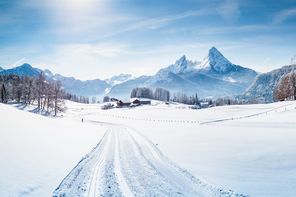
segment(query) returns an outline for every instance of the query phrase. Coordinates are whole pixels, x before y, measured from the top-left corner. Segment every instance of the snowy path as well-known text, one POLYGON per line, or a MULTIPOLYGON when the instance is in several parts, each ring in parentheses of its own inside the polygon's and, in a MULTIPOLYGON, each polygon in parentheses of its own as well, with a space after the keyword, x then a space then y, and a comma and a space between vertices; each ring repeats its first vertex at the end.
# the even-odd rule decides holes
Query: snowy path
POLYGON ((210 185, 196 178, 184 170, 178 167, 164 156, 154 144, 138 132, 125 126, 106 124, 108 129, 98 145, 86 156, 80 161, 77 165, 62 182, 54 192, 53 197, 78 196, 90 197, 101 196, 241 196, 232 191, 223 190, 210 185))

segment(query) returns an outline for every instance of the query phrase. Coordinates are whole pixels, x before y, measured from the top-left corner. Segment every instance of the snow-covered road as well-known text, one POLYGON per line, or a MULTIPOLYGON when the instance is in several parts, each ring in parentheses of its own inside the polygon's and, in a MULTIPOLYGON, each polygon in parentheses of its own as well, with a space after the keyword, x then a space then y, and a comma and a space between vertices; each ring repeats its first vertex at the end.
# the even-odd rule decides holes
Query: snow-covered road
POLYGON ((104 196, 243 196, 231 191, 223 190, 210 185, 196 178, 186 171, 180 168, 162 154, 155 144, 138 132, 126 126, 104 123, 98 123, 103 124, 108 128, 104 136, 99 143, 88 155, 83 158, 62 182, 54 192, 54 197, 75 196, 83 196, 87 197, 104 196))

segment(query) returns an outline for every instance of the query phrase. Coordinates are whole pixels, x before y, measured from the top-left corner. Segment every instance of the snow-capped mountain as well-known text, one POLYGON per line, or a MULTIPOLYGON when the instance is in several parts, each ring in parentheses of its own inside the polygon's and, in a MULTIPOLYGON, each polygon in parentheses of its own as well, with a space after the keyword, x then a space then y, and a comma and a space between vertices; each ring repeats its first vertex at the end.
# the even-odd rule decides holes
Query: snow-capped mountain
POLYGON ((186 73, 194 70, 194 68, 197 63, 192 61, 188 60, 184 54, 180 59, 179 59, 173 64, 165 68, 161 69, 158 73, 169 72, 176 74, 181 73, 186 73))
POLYGON ((208 55, 200 65, 197 65, 197 68, 200 72, 204 74, 221 80, 230 82, 235 84, 236 83, 243 86, 247 88, 254 79, 258 73, 254 71, 254 70, 237 65, 236 65, 232 63, 222 55, 222 53, 218 51, 215 47, 212 47, 209 51, 208 55))
POLYGON ((1 66, 0 69, 0 73, 3 69, 4 70, 1 66))
POLYGON ((106 82, 106 81, 98 79, 82 81, 73 77, 66 77, 59 74, 54 74, 56 75, 53 75, 52 79, 60 81, 63 87, 66 91, 77 95, 86 96, 98 96, 102 97, 104 95, 105 91, 106 88, 110 88, 111 85, 106 82))
POLYGON ((54 75, 50 70, 46 69, 44 71, 43 69, 43 73, 46 77, 50 78, 53 78, 54 76, 54 75))
POLYGON ((34 77, 38 76, 42 71, 48 80, 57 80, 61 81, 63 87, 67 92, 79 95, 80 96, 101 96, 105 94, 105 89, 112 87, 109 83, 104 80, 99 79, 82 81, 74 78, 75 77, 66 77, 62 75, 58 74, 54 74, 49 70, 47 69, 43 70, 36 68, 33 67, 29 64, 26 63, 22 65, 14 68, 13 68, 0 71, 0 75, 8 75, 12 74, 20 76, 25 76, 34 77))
POLYGON ((112 86, 119 84, 120 84, 133 78, 133 76, 129 74, 124 74, 120 73, 122 74, 116 75, 110 78, 105 80, 106 82, 112 86))
POLYGON ((278 84, 282 76, 283 76, 295 70, 296 70, 296 65, 288 65, 286 66, 281 67, 283 68, 276 69, 266 73, 260 74, 258 75, 252 84, 247 90, 244 95, 245 98, 249 100, 255 100, 259 102, 273 102, 273 92, 275 88, 278 84))
POLYGON ((170 90, 173 92, 185 92, 188 94, 198 93, 202 97, 212 96, 216 97, 221 96, 230 96, 243 93, 246 89, 253 81, 257 74, 254 70, 235 65, 228 60, 214 47, 209 50, 207 57, 201 62, 195 62, 188 60, 184 55, 173 64, 159 70, 155 75, 137 78, 112 87, 110 91, 110 95, 119 96, 128 96, 132 88, 137 87, 152 87, 150 88, 162 87, 170 90))
POLYGON ((153 88, 162 87, 171 91, 172 93, 183 92, 189 95, 197 93, 201 97, 214 96, 212 97, 225 96, 231 96, 243 93, 256 77, 257 73, 253 70, 236 65, 232 63, 227 59, 214 47, 209 50, 207 57, 201 62, 192 61, 187 59, 185 55, 180 58, 174 63, 166 67, 161 69, 154 76, 142 76, 135 78, 128 74, 124 74, 116 75, 108 79, 102 80, 98 79, 82 81, 72 77, 68 77, 58 74, 54 74, 49 70, 42 70, 37 68, 33 68, 31 65, 27 64, 14 68, 0 71, 0 75, 17 74, 15 75, 35 77, 42 71, 49 80, 59 80, 66 91, 75 94, 85 96, 102 96, 106 94, 116 97, 123 98, 128 98, 132 89, 136 87, 149 87, 153 88))
POLYGON ((146 84, 150 84, 157 83, 160 81, 166 81, 170 83, 172 83, 170 82, 175 79, 173 78, 178 76, 175 76, 181 73, 188 73, 194 70, 195 63, 189 60, 187 60, 185 55, 184 55, 173 64, 169 66, 159 70, 159 71, 146 82, 146 84))
POLYGON ((212 47, 209 51, 208 56, 205 58, 204 59, 202 63, 198 65, 198 68, 207 70, 211 70, 211 69, 217 72, 218 73, 225 73, 235 69, 236 67, 236 65, 232 64, 229 60, 224 57, 220 51, 219 51, 214 47, 212 47))
POLYGON ((20 76, 25 76, 34 77, 38 76, 41 71, 40 69, 34 68, 29 64, 26 63, 22 65, 17 67, 5 70, 0 71, 0 75, 7 75, 14 74, 20 76))

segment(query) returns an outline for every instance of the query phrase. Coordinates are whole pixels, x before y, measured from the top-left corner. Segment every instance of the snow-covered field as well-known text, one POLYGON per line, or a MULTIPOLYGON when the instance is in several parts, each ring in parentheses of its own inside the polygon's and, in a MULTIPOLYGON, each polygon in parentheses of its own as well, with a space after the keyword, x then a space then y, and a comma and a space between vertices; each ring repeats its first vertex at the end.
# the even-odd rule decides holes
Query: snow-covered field
POLYGON ((143 106, 130 109, 121 109, 101 110, 100 105, 89 105, 67 102, 68 109, 63 118, 56 119, 43 117, 26 112, 20 111, 10 106, 0 105, 1 119, 0 144, 1 148, 0 189, 0 196, 50 196, 54 190, 61 184, 54 194, 59 195, 63 193, 91 196, 96 193, 108 195, 113 192, 123 195, 128 195, 132 193, 158 195, 199 195, 203 196, 222 195, 237 195, 232 190, 238 193, 253 196, 295 196, 296 192, 296 102, 284 102, 269 104, 218 107, 200 110, 192 110, 180 105, 170 105, 160 104, 153 106, 143 106), (81 158, 88 153, 87 157, 77 165, 81 158), (100 144, 90 152, 91 148, 97 145, 101 139, 100 144), (84 123, 80 123, 83 117, 84 123), (154 187, 158 186, 159 190, 154 187))
POLYGON ((79 162, 81 158, 89 152, 95 147, 105 132, 105 128, 77 122, 63 118, 48 118, 32 113, 20 110, 8 105, 0 104, 0 183, 0 197, 31 196, 36 197, 51 196, 53 191, 74 166, 79 162))

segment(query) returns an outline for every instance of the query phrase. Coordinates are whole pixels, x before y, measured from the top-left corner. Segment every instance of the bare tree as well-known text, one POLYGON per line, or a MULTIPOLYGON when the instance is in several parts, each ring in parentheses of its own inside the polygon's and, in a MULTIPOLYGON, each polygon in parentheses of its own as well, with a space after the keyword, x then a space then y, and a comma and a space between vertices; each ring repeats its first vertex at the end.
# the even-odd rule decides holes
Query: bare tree
POLYGON ((36 94, 38 106, 38 110, 40 110, 42 106, 42 99, 44 95, 45 84, 46 82, 45 78, 43 73, 41 72, 37 78, 35 80, 34 86, 36 94))
POLYGON ((61 90, 61 85, 59 81, 57 81, 53 83, 53 89, 54 105, 54 116, 58 115, 57 114, 57 112, 59 108, 59 100, 58 100, 60 96, 61 90))
POLYGON ((291 99, 295 100, 296 98, 296 72, 292 72, 283 76, 280 80, 280 81, 274 91, 274 96, 275 100, 282 101, 286 99, 291 99))
POLYGON ((63 110, 63 99, 66 99, 74 101, 79 102, 89 103, 89 97, 82 97, 62 91, 60 82, 56 81, 47 81, 43 74, 41 72, 36 78, 26 77, 22 77, 15 75, 0 75, 0 102, 5 102, 12 101, 21 103, 26 104, 35 104, 37 101, 37 107, 38 111, 43 111, 47 112, 54 111, 56 116, 58 112, 63 110))

